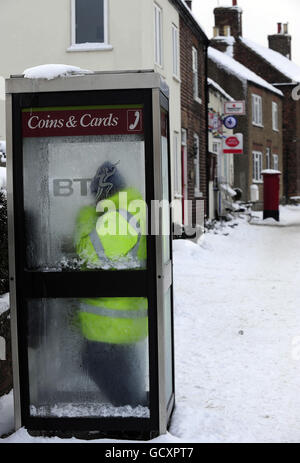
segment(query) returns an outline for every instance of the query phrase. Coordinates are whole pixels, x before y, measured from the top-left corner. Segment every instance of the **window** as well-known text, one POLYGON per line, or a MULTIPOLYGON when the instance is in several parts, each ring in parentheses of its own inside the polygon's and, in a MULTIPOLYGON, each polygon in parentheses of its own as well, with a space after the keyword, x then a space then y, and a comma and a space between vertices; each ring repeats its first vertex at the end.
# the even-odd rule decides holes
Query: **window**
POLYGON ((279 126, 278 109, 278 104, 276 102, 272 102, 272 127, 274 131, 279 131, 279 126))
POLYGON ((192 47, 192 60, 193 80, 193 92, 194 98, 197 102, 201 103, 201 99, 199 97, 199 84, 198 65, 198 50, 194 47, 192 47))
POLYGON ((179 78, 179 34, 178 29, 173 23, 172 28, 172 36, 173 56, 173 75, 178 78, 179 78))
POLYGON ((263 125, 262 110, 262 97, 258 95, 253 94, 252 97, 252 119, 253 125, 261 126, 263 125))
POLYGON ((218 152, 219 146, 219 142, 213 142, 212 145, 212 151, 214 154, 218 154, 219 150, 218 152))
POLYGON ((187 146, 187 131, 186 129, 182 129, 181 134, 181 145, 183 146, 187 146))
POLYGON ((163 64, 162 41, 162 11, 160 7, 158 5, 154 4, 154 16, 155 44, 155 64, 162 66, 163 64))
POLYGON ((278 171, 279 169, 279 156, 277 154, 273 154, 273 169, 278 171))
POLYGON ((266 169, 271 169, 271 149, 268 147, 266 150, 266 169))
POLYGON ((195 188, 195 196, 201 196, 200 189, 200 157, 199 140, 199 136, 196 134, 194 134, 194 147, 193 145, 194 153, 194 168, 195 188))
POLYGON ((72 0, 72 42, 73 46, 86 44, 101 45, 107 45, 108 41, 107 26, 107 0, 72 0))
POLYGON ((173 137, 173 149, 174 157, 173 155, 174 169, 174 195, 178 195, 177 196, 181 194, 180 179, 180 166, 179 145, 179 136, 178 132, 174 132, 173 137))
POLYGON ((253 154, 253 181, 256 182, 262 182, 262 173, 261 175, 262 169, 262 153, 257 151, 254 151, 253 154))

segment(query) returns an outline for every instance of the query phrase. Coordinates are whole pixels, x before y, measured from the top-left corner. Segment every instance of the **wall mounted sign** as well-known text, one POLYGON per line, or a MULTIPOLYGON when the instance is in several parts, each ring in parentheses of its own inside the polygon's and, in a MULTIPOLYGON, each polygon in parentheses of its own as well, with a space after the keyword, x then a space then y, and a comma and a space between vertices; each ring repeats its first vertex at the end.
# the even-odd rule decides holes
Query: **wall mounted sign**
POLYGON ((209 114, 209 130, 216 132, 221 135, 222 135, 223 131, 223 125, 222 120, 219 114, 212 111, 210 111, 209 114))
POLYGON ((243 154, 243 134, 233 134, 235 135, 230 135, 225 137, 223 140, 223 153, 226 154, 243 154))
POLYGON ((224 120, 223 122, 224 126, 228 129, 234 129, 237 125, 237 121, 236 117, 232 116, 227 116, 224 120))
POLYGON ((224 105, 224 114, 229 115, 244 115, 246 114, 245 101, 236 101, 232 102, 225 102, 224 105))

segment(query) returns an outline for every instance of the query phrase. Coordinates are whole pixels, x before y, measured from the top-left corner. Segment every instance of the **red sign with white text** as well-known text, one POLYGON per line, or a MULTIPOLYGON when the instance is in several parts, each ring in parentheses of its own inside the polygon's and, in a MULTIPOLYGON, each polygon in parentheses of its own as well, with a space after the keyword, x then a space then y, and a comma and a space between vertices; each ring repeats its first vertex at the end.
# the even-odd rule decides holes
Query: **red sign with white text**
POLYGON ((23 137, 45 137, 68 136, 111 135, 142 134, 144 130, 143 127, 143 111, 141 107, 130 107, 104 106, 87 108, 81 107, 72 108, 34 109, 24 109, 22 112, 22 129, 23 137))
POLYGON ((243 134, 233 134, 235 135, 230 135, 225 137, 223 141, 223 153, 226 154, 243 154, 243 134))

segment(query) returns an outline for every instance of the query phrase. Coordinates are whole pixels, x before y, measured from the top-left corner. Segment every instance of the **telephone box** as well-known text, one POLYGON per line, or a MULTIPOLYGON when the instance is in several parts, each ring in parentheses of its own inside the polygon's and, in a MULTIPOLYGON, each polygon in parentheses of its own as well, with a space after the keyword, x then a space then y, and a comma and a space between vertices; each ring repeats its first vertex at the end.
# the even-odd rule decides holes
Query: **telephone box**
POLYGON ((24 426, 31 434, 150 439, 166 432, 174 406, 173 288, 171 218, 170 208, 157 207, 158 202, 170 201, 170 168, 168 106, 168 88, 157 73, 151 72, 120 72, 75 76, 50 80, 39 79, 31 80, 17 75, 7 80, 7 132, 10 282, 15 415, 15 429, 24 426), (115 232, 107 217, 118 219, 115 232))

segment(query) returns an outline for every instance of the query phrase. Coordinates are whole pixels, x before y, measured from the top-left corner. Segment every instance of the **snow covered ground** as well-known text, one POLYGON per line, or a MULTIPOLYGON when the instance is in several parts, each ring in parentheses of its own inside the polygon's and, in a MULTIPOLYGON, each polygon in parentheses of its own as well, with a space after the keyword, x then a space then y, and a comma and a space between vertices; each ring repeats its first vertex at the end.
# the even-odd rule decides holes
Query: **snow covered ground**
POLYGON ((0 167, 0 189, 3 188, 3 189, 6 188, 6 168, 4 167, 0 167))
MULTIPOLYGON (((174 242, 176 379, 176 407, 169 433, 151 442, 173 443, 192 442, 300 442, 300 213, 300 206, 281 207, 281 226, 270 220, 251 225, 244 219, 237 219, 238 226, 232 227, 233 223, 205 235, 198 245, 185 241, 174 242)), ((11 430, 13 409, 12 394, 0 399, 0 434, 11 430)), ((29 437, 24 428, 0 442, 59 442, 58 438, 46 439, 29 437)), ((65 442, 79 442, 77 439, 65 442)))

